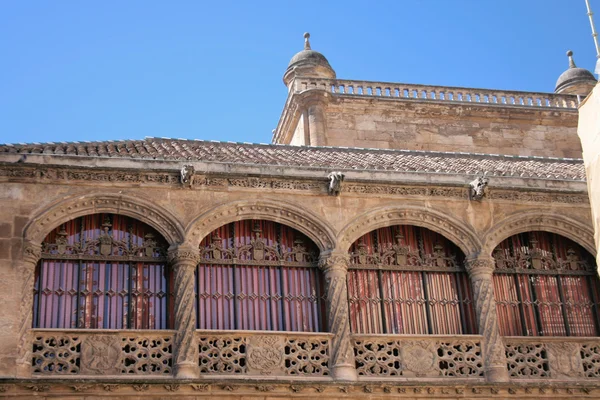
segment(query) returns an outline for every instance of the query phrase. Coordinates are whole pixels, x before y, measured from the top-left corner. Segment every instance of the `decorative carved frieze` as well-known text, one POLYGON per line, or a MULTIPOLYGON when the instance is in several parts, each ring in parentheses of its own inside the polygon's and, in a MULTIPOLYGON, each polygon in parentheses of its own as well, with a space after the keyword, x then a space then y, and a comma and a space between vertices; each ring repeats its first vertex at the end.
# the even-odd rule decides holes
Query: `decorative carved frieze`
POLYGON ((253 230, 253 236, 249 244, 236 246, 232 248, 225 249, 222 244, 222 240, 218 235, 214 235, 208 245, 199 250, 200 261, 205 264, 223 264, 227 265, 241 263, 245 265, 258 265, 262 266, 266 265, 298 267, 316 267, 317 255, 313 252, 309 252, 305 244, 302 239, 298 238, 294 241, 293 247, 288 251, 282 250, 277 246, 270 246, 262 236, 262 232, 258 224, 253 230))
POLYGON ((391 248, 385 249, 378 249, 370 254, 368 253, 367 246, 361 238, 356 246, 356 250, 350 254, 350 268, 365 269, 411 270, 461 271, 462 270, 457 263, 454 254, 447 255, 443 246, 438 243, 433 246, 433 253, 429 253, 421 255, 418 250, 412 248, 404 243, 404 238, 402 234, 398 233, 395 238, 396 242, 391 248))

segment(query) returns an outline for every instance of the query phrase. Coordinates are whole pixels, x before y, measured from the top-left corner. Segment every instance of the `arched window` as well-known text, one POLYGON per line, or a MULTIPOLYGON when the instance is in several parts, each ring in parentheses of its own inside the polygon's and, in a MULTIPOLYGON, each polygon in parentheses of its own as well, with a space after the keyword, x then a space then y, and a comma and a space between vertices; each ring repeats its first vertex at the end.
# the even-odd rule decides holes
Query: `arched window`
POLYGON ((110 329, 163 329, 172 327, 172 302, 169 297, 171 281, 166 263, 167 242, 151 227, 129 217, 112 214, 94 214, 72 220, 54 229, 45 239, 42 245, 42 256, 37 269, 35 285, 33 324, 34 328, 87 328, 110 329))
POLYGON ((389 334, 472 334, 477 332, 475 320, 470 282, 463 268, 464 255, 454 244, 435 232, 415 226, 395 226, 377 229, 359 238, 351 247, 351 260, 348 282, 351 324, 352 331, 356 333, 389 334))
POLYGON ((200 245, 201 261, 197 268, 196 279, 197 309, 197 325, 199 329, 220 329, 263 330, 318 332, 323 329, 322 285, 317 264, 319 254, 317 246, 301 233, 281 224, 268 221, 243 220, 223 226, 207 236, 200 245))
POLYGON ((598 316, 598 299, 600 295, 595 263, 592 257, 583 248, 572 241, 558 235, 546 232, 529 232, 512 236, 500 243, 493 253, 496 264, 494 279, 494 287, 501 334, 505 336, 599 336, 598 316))

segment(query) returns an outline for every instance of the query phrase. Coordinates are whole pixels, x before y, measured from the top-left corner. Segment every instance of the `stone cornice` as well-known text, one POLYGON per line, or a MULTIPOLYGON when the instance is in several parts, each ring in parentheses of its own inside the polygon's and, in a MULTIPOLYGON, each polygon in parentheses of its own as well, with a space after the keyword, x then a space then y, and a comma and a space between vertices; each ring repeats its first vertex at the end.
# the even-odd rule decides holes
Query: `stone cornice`
POLYGON ((9 398, 41 395, 45 398, 54 398, 58 399, 66 397, 92 395, 110 398, 120 398, 120 396, 143 396, 149 399, 160 398, 167 396, 231 396, 262 399, 266 396, 281 397, 293 397, 318 396, 324 398, 363 398, 368 395, 391 399, 404 398, 411 399, 432 396, 451 399, 492 398, 504 399, 509 398, 566 398, 571 397, 600 398, 600 387, 597 383, 580 380, 573 382, 554 382, 543 380, 536 382, 486 383, 453 379, 451 383, 435 382, 395 382, 391 380, 382 382, 370 381, 351 383, 312 379, 282 381, 270 379, 251 380, 219 379, 183 380, 142 378, 130 379, 72 379, 66 377, 59 379, 0 379, 0 398, 9 398))
MULTIPOLYGON (((76 168, 59 165, 20 165, 0 163, 0 181, 48 184, 86 185, 119 187, 124 186, 179 188, 184 189, 180 181, 180 172, 174 169, 88 168, 76 168)), ((469 177, 458 174, 439 175, 437 179, 431 179, 430 174, 416 172, 410 173, 414 179, 397 179, 404 184, 393 184, 388 173, 383 173, 381 178, 370 173, 368 179, 360 178, 367 173, 345 173, 345 180, 342 190, 342 195, 422 197, 468 199, 468 187, 469 177)), ((234 188, 242 190, 256 190, 295 191, 310 194, 327 194, 327 177, 318 172, 307 170, 304 175, 290 176, 279 167, 271 167, 271 171, 262 170, 262 175, 250 176, 246 173, 195 173, 192 184, 184 188, 195 190, 220 190, 234 188)), ((512 178, 494 177, 484 201, 503 201, 525 203, 589 204, 584 182, 573 182, 569 184, 575 188, 564 188, 559 185, 532 189, 525 183, 512 182, 509 186, 502 185, 512 178)), ((396 172, 395 174, 404 177, 408 174, 396 172)), ((537 181, 534 177, 528 181, 537 181)))

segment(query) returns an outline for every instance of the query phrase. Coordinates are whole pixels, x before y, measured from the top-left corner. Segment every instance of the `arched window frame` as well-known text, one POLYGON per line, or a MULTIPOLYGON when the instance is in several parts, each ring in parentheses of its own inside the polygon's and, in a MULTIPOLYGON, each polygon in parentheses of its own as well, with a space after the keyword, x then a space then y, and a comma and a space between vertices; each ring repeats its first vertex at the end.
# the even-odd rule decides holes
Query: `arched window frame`
POLYGON ((265 220, 242 220, 224 225, 207 235, 200 244, 200 261, 196 270, 196 314, 197 328, 205 330, 259 330, 321 332, 326 330, 323 282, 318 265, 318 247, 304 234, 283 224, 265 220), (259 318, 259 307, 264 309, 259 318))
POLYGON ((498 245, 493 252, 495 262, 494 281, 495 293, 501 333, 506 336, 600 336, 599 304, 600 294, 600 283, 593 258, 583 247, 568 239, 554 233, 533 231, 511 236, 498 245), (575 301, 574 296, 588 299, 582 303, 575 301), (584 310, 577 313, 577 308, 590 308, 588 316, 584 310), (540 246, 539 238, 545 239, 544 246, 540 246), (560 311, 550 309, 557 304, 560 311), (545 301, 550 297, 558 301, 545 301))
MULTIPOLYGON (((477 332, 471 285, 463 264, 464 255, 456 245, 441 235, 428 229, 409 225, 397 225, 389 227, 377 229, 362 236, 351 246, 349 272, 348 278, 351 328, 354 333, 384 334, 473 334, 477 332), (434 313, 432 309, 436 303, 443 306, 443 302, 457 304, 460 321, 443 321, 439 313, 434 313), (438 299, 431 295, 432 289, 455 295, 455 299, 438 299), (409 315, 418 306, 423 306, 415 320, 412 327, 408 326, 409 315), (377 293, 365 294, 365 285, 377 285, 377 293), (381 240, 379 236, 389 229, 385 245, 380 245, 381 240), (399 316, 398 309, 394 310, 394 303, 397 308, 405 307, 406 315, 399 316), (435 241, 424 246, 424 235, 435 241), (405 233, 410 233, 410 239, 416 246, 409 246, 405 233), (367 303, 378 304, 378 310, 367 307, 367 303), (367 244, 364 240, 372 235, 372 243, 367 244), (408 282, 412 288, 402 289, 403 284, 408 282), (442 288, 443 284, 451 282, 450 287, 442 288), (435 287, 429 287, 431 283, 442 284, 435 287), (359 274, 369 274, 362 278, 359 274), (419 297, 414 297, 420 289, 419 297)), ((366 292, 373 292, 375 288, 370 288, 366 292)))
POLYGON ((116 214, 102 213, 79 217, 60 225, 47 235, 42 245, 41 257, 36 268, 32 323, 34 328, 91 329, 170 329, 173 325, 172 281, 167 263, 167 243, 155 229, 136 219, 116 214), (118 227, 113 224, 116 219, 120 223, 118 227))

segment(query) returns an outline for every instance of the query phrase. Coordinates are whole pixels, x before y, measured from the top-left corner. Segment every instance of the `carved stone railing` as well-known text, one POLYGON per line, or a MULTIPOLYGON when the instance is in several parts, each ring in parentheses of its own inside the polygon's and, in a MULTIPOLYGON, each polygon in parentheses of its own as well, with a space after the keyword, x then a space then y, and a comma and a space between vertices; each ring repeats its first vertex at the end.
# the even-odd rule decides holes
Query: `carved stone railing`
POLYGON ((600 378, 600 338, 554 337, 504 337, 508 371, 511 379, 521 380, 526 379, 546 379, 569 380, 577 379, 584 380, 600 378))
POLYGON ((42 375, 87 376, 91 375, 112 376, 172 376, 173 331, 145 331, 137 330, 125 331, 103 330, 85 330, 39 329, 32 332, 33 343, 32 354, 32 375, 42 375))
POLYGON ((572 95, 563 95, 548 93, 537 93, 454 87, 433 86, 412 84, 377 82, 307 78, 302 77, 295 80, 294 92, 301 92, 311 89, 319 89, 338 95, 346 95, 364 97, 376 97, 401 100, 436 101, 462 103, 475 103, 488 105, 522 107, 577 109, 578 105, 577 97, 572 95))
POLYGON ((481 345, 482 337, 477 335, 454 336, 436 335, 404 336, 394 335, 353 335, 353 342, 357 371, 360 379, 405 378, 412 380, 420 378, 427 380, 438 378, 463 378, 483 380, 484 376, 484 366, 481 345))
POLYGON ((212 376, 231 377, 238 376, 245 378, 250 376, 267 377, 271 376, 294 377, 330 378, 331 374, 329 366, 331 334, 322 333, 249 331, 196 331, 199 348, 199 366, 201 376, 208 377, 212 376))

